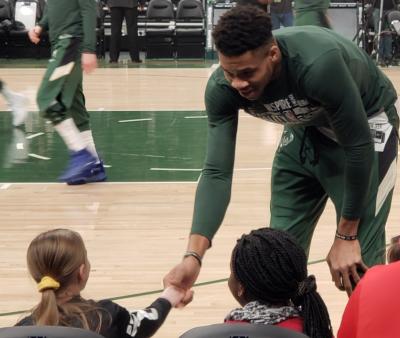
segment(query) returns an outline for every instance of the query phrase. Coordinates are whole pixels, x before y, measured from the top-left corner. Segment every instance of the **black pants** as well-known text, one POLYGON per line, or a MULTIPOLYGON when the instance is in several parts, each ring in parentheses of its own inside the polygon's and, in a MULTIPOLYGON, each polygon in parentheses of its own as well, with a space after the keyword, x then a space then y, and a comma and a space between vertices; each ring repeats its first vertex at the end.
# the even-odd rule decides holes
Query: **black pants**
POLYGON ((132 8, 118 7, 111 7, 111 29, 110 52, 110 61, 118 61, 120 49, 121 35, 122 24, 124 17, 126 21, 128 38, 130 56, 133 62, 139 60, 138 36, 137 27, 137 20, 138 12, 137 7, 132 8))

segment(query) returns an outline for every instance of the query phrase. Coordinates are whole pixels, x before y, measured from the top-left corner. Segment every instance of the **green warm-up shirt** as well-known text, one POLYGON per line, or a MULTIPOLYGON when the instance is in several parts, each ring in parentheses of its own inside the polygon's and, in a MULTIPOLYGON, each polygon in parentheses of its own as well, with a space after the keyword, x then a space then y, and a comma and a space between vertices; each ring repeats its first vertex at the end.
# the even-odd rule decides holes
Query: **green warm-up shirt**
POLYGON ((76 37, 82 39, 81 50, 84 52, 88 52, 95 53, 96 49, 96 22, 97 18, 96 9, 96 4, 95 0, 47 0, 47 2, 43 17, 39 24, 40 26, 49 31, 50 40, 52 45, 56 44, 57 39, 64 37, 76 37))
POLYGON ((330 4, 330 0, 295 0, 295 5, 294 7, 296 12, 315 11, 324 11, 328 9, 330 4))
MULTIPOLYGON (((209 78, 205 95, 205 101, 208 118, 208 139, 206 159, 196 194, 193 222, 191 232, 205 236, 211 240, 222 222, 230 199, 231 185, 235 153, 235 147, 238 118, 238 111, 241 107, 248 113, 261 119, 294 127, 299 126, 315 126, 324 134, 334 140, 343 147, 346 161, 342 216, 348 219, 356 219, 360 217, 369 184, 374 155, 374 148, 367 117, 371 116, 394 104, 397 97, 394 87, 389 80, 375 65, 368 55, 352 42, 330 30, 312 26, 285 28, 277 31, 274 35, 282 54, 282 68, 278 78, 267 85, 261 97, 255 101, 245 100, 227 81, 220 67, 209 78)), ((397 125, 397 117, 392 110, 387 112, 390 121, 397 125)))

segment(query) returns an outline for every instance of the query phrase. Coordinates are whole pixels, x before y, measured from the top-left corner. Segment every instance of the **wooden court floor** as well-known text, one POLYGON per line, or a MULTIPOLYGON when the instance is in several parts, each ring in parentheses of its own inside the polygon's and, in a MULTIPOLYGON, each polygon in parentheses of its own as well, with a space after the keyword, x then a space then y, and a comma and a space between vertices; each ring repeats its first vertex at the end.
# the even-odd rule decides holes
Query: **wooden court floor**
MULTIPOLYGON (((12 326, 23 314, 9 314, 31 308, 37 302, 39 295, 27 272, 25 261, 26 248, 33 237, 40 232, 51 228, 66 227, 79 231, 85 239, 92 267, 91 275, 83 296, 95 299, 121 297, 117 302, 128 308, 139 308, 149 305, 157 296, 163 276, 183 255, 190 226, 196 181, 160 182, 144 181, 140 182, 115 182, 73 187, 55 183, 17 184, 0 183, 0 326, 12 326)), ((205 284, 195 287, 195 300, 184 309, 174 309, 155 337, 172 338, 195 326, 221 322, 229 310, 237 306, 224 281, 228 276, 230 253, 238 236, 254 228, 266 225, 269 218, 269 188, 272 157, 280 136, 281 127, 241 114, 239 125, 236 162, 232 198, 224 223, 214 240, 213 246, 208 252, 198 281, 205 284)), ((106 110, 115 111, 156 111, 160 114, 170 110, 204 110, 203 93, 211 69, 98 69, 95 74, 84 78, 88 109, 92 111, 106 110)), ((326 256, 334 236, 335 222, 333 207, 329 204, 317 227, 311 250, 309 271, 317 276, 318 288, 328 306, 336 332, 347 297, 335 289, 326 263, 322 261, 326 256)), ((30 110, 35 111, 34 97, 44 69, 1 69, 1 78, 11 87, 26 94, 30 99, 30 110)), ((388 238, 399 234, 400 196, 397 186, 387 227, 388 238)), ((400 87, 400 69, 392 68, 386 71, 399 90, 400 87)), ((0 111, 6 111, 5 103, 0 98, 0 111)), ((27 170, 26 177, 33 175, 27 170)))

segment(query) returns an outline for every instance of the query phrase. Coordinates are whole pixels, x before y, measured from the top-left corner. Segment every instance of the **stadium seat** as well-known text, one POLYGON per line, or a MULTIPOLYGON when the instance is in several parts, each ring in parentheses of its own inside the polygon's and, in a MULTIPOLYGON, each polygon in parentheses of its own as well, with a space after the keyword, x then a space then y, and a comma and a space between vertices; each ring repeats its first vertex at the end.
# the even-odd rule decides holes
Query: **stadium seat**
POLYGON ((69 327, 51 326, 16 326, 12 327, 0 328, 0 338, 23 338, 32 337, 61 338, 104 338, 104 337, 94 332, 87 330, 76 328, 69 327))
POLYGON ((177 58, 204 58, 205 54, 205 40, 204 17, 204 11, 201 2, 197 0, 181 0, 178 5, 176 17, 175 42, 176 54, 177 58))
POLYGON ((174 54, 173 43, 175 26, 173 5, 170 0, 150 0, 146 16, 145 30, 146 52, 146 58, 173 58, 174 54))
POLYGON ((272 325, 238 323, 240 324, 216 324, 194 328, 181 335, 180 338, 307 338, 308 336, 291 330, 272 325))

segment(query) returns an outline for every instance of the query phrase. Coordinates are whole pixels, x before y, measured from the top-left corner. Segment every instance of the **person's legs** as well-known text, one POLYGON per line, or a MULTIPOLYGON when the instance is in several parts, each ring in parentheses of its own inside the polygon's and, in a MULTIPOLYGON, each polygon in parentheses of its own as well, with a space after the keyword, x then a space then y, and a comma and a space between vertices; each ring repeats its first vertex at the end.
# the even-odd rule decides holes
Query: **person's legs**
POLYGON ((280 28, 280 20, 279 15, 275 13, 271 13, 271 20, 272 26, 272 30, 275 30, 280 28))
POLYGON ((139 56, 138 33, 137 19, 138 13, 137 7, 133 7, 135 8, 126 8, 124 9, 124 13, 126 21, 128 37, 129 41, 129 49, 131 60, 135 62, 140 62, 139 56))
POLYGON ((291 12, 287 12, 289 13, 283 13, 281 16, 281 20, 282 24, 284 27, 288 27, 293 26, 293 13, 291 12))
POLYGON ((119 55, 120 51, 121 30, 122 30, 123 14, 124 8, 120 7, 111 7, 111 26, 110 49, 110 62, 118 62, 119 55))
POLYGON ((304 137, 305 128, 291 128, 285 127, 282 137, 280 145, 275 155, 272 171, 271 192, 271 199, 270 208, 271 214, 270 227, 287 231, 297 238, 300 244, 308 255, 311 241, 314 230, 318 220, 324 209, 327 199, 327 195, 320 183, 318 182, 313 173, 314 150, 308 137, 304 137), (301 156, 305 156, 305 162, 302 164, 301 156))
POLYGON ((66 171, 58 178, 62 181, 69 183, 80 177, 89 170, 96 168, 97 159, 91 154, 87 148, 87 144, 80 131, 75 123, 76 119, 81 125, 88 125, 88 115, 86 109, 80 112, 81 116, 81 120, 77 119, 76 107, 79 107, 79 100, 84 105, 84 98, 80 96, 82 89, 82 71, 80 63, 80 43, 79 39, 60 39, 54 47, 52 62, 49 65, 47 69, 38 92, 37 100, 40 111, 44 117, 50 120, 70 151, 71 156, 66 171))
POLYGON ((27 114, 26 106, 28 101, 24 95, 11 91, 5 84, 1 79, 0 81, 0 92, 4 97, 13 114, 13 126, 17 127, 18 126, 22 125, 25 121, 27 114))
POLYGON ((391 64, 392 59, 393 57, 392 52, 392 36, 391 32, 388 32, 382 35, 382 48, 383 58, 384 60, 387 65, 391 64))

